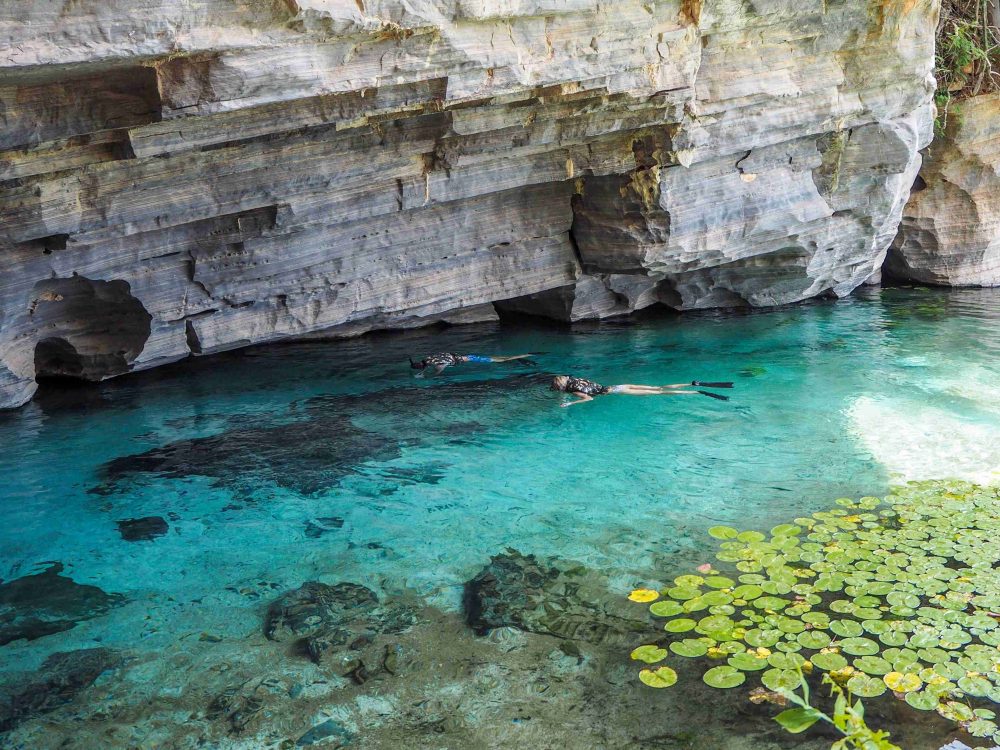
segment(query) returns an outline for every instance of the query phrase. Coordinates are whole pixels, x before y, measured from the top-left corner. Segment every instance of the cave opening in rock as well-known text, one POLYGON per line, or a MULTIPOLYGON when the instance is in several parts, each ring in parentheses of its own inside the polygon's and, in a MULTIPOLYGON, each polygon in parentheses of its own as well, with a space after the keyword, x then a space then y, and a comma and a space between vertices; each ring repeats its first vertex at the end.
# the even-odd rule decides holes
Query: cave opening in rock
POLYGON ((122 280, 103 281, 75 276, 68 278, 46 280, 37 284, 29 312, 35 323, 39 336, 34 352, 35 380, 71 378, 92 381, 98 381, 130 371, 134 361, 141 352, 150 334, 152 318, 139 300, 132 296, 129 284, 122 280))

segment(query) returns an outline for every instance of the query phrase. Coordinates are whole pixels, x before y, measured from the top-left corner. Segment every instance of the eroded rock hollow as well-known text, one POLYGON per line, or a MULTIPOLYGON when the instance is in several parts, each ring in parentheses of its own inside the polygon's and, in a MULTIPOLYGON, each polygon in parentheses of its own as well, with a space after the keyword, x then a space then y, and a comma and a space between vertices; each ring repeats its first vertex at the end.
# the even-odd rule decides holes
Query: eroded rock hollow
POLYGON ((0 407, 29 400, 40 367, 98 379, 187 357, 318 331, 345 336, 373 329, 494 318, 495 306, 571 320, 621 314, 660 302, 679 309, 789 303, 822 293, 847 294, 880 267, 930 136, 935 0, 357 0, 209 0, 193 5, 172 0, 83 0, 69 5, 0 0, 0 253, 0 407), (53 301, 62 284, 73 288, 74 305, 53 301))

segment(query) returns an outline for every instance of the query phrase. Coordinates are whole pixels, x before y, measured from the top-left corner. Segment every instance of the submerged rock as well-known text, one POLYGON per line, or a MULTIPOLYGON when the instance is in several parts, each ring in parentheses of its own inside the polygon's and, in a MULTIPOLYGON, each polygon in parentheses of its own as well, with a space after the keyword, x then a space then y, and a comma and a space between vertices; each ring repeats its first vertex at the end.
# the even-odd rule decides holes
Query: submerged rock
MULTIPOLYGON (((272 423, 241 423, 211 436, 174 441, 143 452, 116 458, 100 466, 101 483, 89 491, 107 496, 121 489, 128 481, 147 475, 171 478, 208 477, 217 485, 244 492, 250 498, 264 484, 276 484, 302 494, 313 494, 326 489, 367 462, 385 463, 401 455, 401 447, 447 436, 458 438, 487 429, 487 421, 479 419, 475 409, 483 407, 485 393, 512 392, 535 385, 545 378, 531 373, 519 373, 511 377, 451 384, 447 388, 410 386, 386 388, 361 395, 335 395, 314 397, 272 423), (386 417, 371 430, 356 426, 352 420, 362 404, 366 413, 382 413, 386 417), (456 417, 444 424, 431 415, 441 409, 450 409, 456 417)), ((433 484, 442 480, 447 465, 437 462, 418 467, 400 467, 387 470, 381 489, 388 492, 403 484, 433 484)), ((323 533, 319 528, 308 527, 309 536, 323 533)))
POLYGON ((47 658, 38 672, 21 683, 8 682, 0 688, 0 732, 9 731, 22 721, 51 711, 71 701, 76 695, 89 686, 104 672, 120 665, 121 657, 117 652, 103 647, 75 651, 54 653, 47 658))
POLYGON ((413 608, 395 603, 380 604, 374 592, 358 584, 344 582, 332 585, 311 581, 283 595, 271 605, 265 617, 264 632, 270 640, 293 643, 301 653, 317 663, 326 662, 335 663, 339 674, 350 677, 360 684, 379 672, 397 673, 402 655, 396 645, 379 637, 401 633, 416 623, 417 617, 413 608))
POLYGON ((506 552, 492 557, 489 564, 465 586, 465 607, 468 625, 478 634, 484 635, 495 628, 514 627, 525 631, 599 644, 628 634, 643 631, 644 625, 622 603, 623 597, 611 593, 601 576, 577 564, 540 560, 533 555, 526 555, 509 548, 506 552))
POLYGON ((343 747, 350 743, 353 736, 348 730, 332 719, 329 719, 313 727, 296 741, 296 746, 301 747, 312 745, 331 738, 336 738, 340 742, 328 744, 324 746, 333 747, 343 747))
POLYGON ((126 601, 121 595, 107 593, 95 586, 76 583, 72 578, 60 575, 63 569, 62 563, 55 563, 41 573, 25 576, 0 584, 0 646, 19 639, 30 640, 71 629, 78 623, 98 616, 126 601))
POLYGON ((160 516, 150 516, 141 518, 125 519, 117 521, 118 528, 123 540, 130 542, 145 541, 150 541, 167 533, 169 529, 167 522, 160 516))

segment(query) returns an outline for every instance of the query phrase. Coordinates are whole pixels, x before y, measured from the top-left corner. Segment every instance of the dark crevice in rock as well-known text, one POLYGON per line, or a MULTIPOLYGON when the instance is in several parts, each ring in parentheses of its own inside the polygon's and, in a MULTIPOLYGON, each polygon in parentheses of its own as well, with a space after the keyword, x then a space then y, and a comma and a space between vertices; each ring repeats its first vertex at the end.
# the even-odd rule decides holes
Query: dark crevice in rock
POLYGON ((131 295, 129 283, 119 280, 109 281, 93 280, 80 276, 47 280, 37 283, 29 312, 37 330, 47 334, 36 343, 34 357, 36 378, 69 377, 97 381, 130 371, 132 363, 141 352, 150 334, 152 318, 139 301, 131 295))

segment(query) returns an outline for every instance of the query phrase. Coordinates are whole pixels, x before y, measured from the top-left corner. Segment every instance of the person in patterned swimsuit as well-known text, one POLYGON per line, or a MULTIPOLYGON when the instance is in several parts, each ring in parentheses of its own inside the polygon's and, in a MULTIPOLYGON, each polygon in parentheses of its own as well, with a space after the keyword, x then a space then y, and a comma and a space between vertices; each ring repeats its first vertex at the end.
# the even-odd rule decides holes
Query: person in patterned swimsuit
POLYGON ((552 390, 568 393, 576 396, 578 400, 561 403, 562 408, 590 401, 596 396, 611 394, 619 394, 640 396, 686 394, 698 394, 711 395, 716 398, 726 398, 713 394, 708 394, 702 391, 694 390, 680 390, 697 383, 687 383, 659 386, 623 384, 611 386, 605 386, 590 380, 564 375, 559 375, 554 378, 551 385, 552 390))
POLYGON ((498 363, 517 360, 522 364, 530 366, 537 364, 529 358, 533 355, 525 354, 506 356, 492 356, 471 354, 435 353, 428 356, 419 361, 410 360, 411 369, 420 370, 416 377, 423 377, 427 368, 433 368, 433 375, 439 375, 445 368, 462 363, 498 363))

